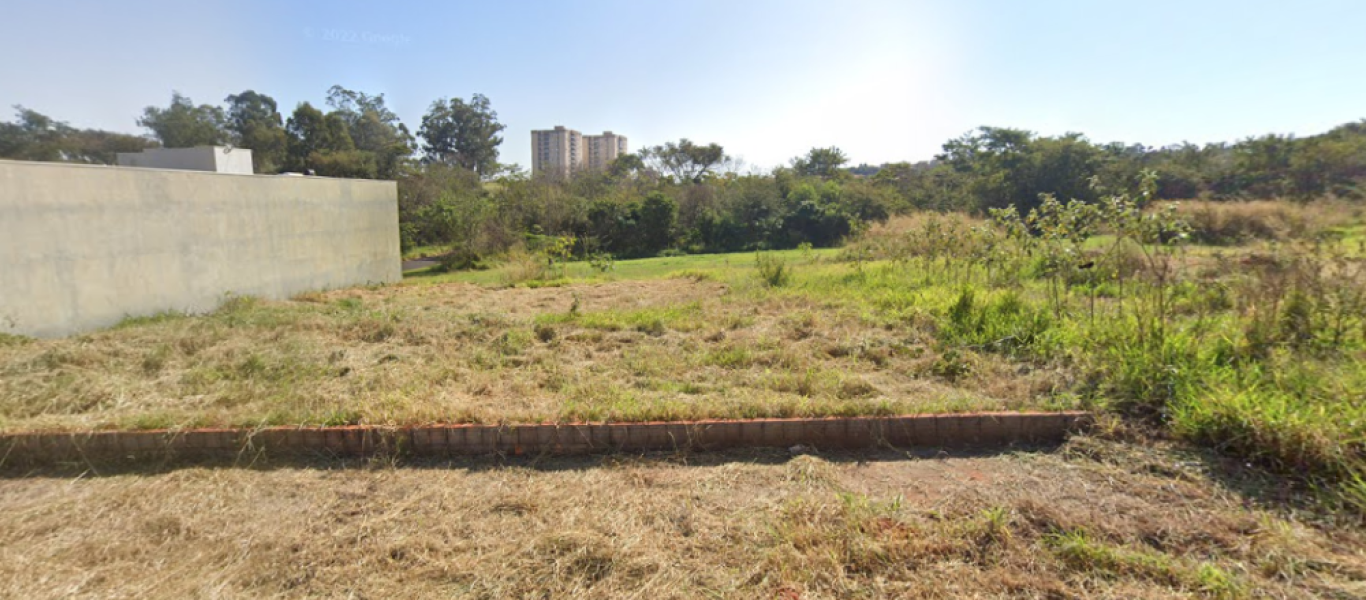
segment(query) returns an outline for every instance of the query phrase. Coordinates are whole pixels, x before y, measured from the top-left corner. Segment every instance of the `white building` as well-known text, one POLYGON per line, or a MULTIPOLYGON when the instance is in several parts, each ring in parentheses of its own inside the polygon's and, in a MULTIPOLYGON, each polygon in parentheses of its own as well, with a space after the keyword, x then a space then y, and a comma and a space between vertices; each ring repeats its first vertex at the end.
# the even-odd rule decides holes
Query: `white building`
POLYGON ((204 171, 235 174, 254 174, 251 149, 216 146, 200 146, 191 148, 156 148, 137 153, 117 153, 117 162, 118 166, 204 171))

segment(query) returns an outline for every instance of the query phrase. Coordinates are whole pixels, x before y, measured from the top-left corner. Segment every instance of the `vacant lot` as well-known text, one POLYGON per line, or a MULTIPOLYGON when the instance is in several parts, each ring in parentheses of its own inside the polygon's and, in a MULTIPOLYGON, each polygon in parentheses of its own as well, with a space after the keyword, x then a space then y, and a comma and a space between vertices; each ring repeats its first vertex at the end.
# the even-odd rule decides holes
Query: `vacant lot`
MULTIPOLYGON (((549 287, 506 287, 419 277, 402 286, 336 291, 278 303, 238 298, 213 315, 134 319, 115 329, 64 340, 13 342, 0 347, 0 425, 9 430, 229 425, 614 420, 909 413, 946 410, 1075 407, 1076 403, 1053 395, 1065 381, 1060 371, 984 360, 976 376, 960 376, 938 363, 933 339, 852 297, 767 288, 755 277, 753 255, 628 261, 609 274, 576 283, 564 279, 549 287)), ((842 277, 847 266, 792 252, 792 261, 827 277, 842 277)), ((495 273, 473 273, 469 278, 496 277, 495 273)))
POLYGON ((111 330, 63 340, 0 339, 0 429, 9 430, 225 425, 623 420, 1085 408, 1100 414, 1100 429, 1057 450, 971 457, 762 453, 401 464, 391 456, 353 466, 331 461, 114 473, 99 465, 10 475, 0 483, 0 596, 336 596, 448 595, 459 597, 1217 597, 1352 598, 1366 595, 1366 545, 1360 527, 1366 496, 1366 267, 1362 260, 1359 215, 1328 228, 1296 225, 1303 209, 1258 205, 1209 207, 1194 231, 1154 211, 1057 206, 1040 221, 991 224, 961 215, 914 215, 871 230, 841 249, 561 264, 544 255, 514 255, 492 270, 411 276, 403 285, 313 294, 282 302, 235 298, 213 315, 137 318, 111 330))
POLYGON ((629 456, 502 463, 485 460, 400 465, 258 464, 253 468, 189 468, 167 472, 46 471, 0 483, 0 597, 409 597, 508 598, 581 597, 701 598, 996 597, 1079 598, 1351 598, 1366 595, 1366 541, 1357 527, 1310 521, 1288 511, 1276 485, 1205 454, 1080 438, 1060 449, 1039 453, 929 458, 892 453, 789 456, 785 453, 629 456))

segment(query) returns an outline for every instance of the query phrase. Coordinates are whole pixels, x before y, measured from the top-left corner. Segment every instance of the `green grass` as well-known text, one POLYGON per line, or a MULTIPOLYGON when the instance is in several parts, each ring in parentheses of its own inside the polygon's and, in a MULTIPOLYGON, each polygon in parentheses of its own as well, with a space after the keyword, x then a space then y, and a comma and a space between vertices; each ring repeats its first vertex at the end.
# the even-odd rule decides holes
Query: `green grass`
POLYGON ((1048 535, 1045 539, 1046 547, 1070 568, 1085 574, 1141 579, 1198 593, 1204 597, 1227 599, 1248 597, 1245 587, 1235 575, 1212 563, 1204 562, 1193 563, 1151 550, 1127 548, 1106 543, 1080 529, 1048 535))
MULTIPOLYGON (((657 279, 672 276, 702 275, 725 279, 755 270, 755 253, 735 253, 731 254, 708 254, 624 260, 615 261, 613 269, 605 273, 598 272, 585 261, 570 262, 565 267, 565 282, 596 282, 657 279)), ((434 269, 417 270, 405 274, 405 283, 422 285, 455 282, 470 283, 485 286, 504 286, 505 269, 496 267, 488 270, 441 273, 434 269)), ((840 250, 836 248, 825 249, 772 251, 765 253, 796 264, 831 259, 837 256, 840 250)))
POLYGON ((402 260, 411 260, 438 256, 443 255, 450 251, 449 245, 428 245, 414 247, 407 250, 402 253, 402 260))

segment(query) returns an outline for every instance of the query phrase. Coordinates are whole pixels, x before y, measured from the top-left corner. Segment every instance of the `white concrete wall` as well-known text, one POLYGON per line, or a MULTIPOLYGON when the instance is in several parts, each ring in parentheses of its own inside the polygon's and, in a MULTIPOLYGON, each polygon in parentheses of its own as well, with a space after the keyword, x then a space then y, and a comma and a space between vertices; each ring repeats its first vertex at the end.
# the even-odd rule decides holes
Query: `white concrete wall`
POLYGON ((219 146, 202 146, 190 148, 156 148, 134 153, 117 153, 117 162, 120 166, 217 172, 221 173, 248 174, 254 173, 251 150, 243 148, 231 148, 219 146))
POLYGON ((204 312, 215 309, 229 293, 280 299, 306 291, 399 281, 401 275, 395 182, 307 177, 225 175, 216 173, 31 162, 0 161, 0 332, 41 337, 55 337, 111 326, 124 318, 166 311, 204 312))
POLYGON ((217 172, 222 173, 245 174, 254 174, 254 168, 251 149, 243 148, 214 147, 214 153, 217 172))

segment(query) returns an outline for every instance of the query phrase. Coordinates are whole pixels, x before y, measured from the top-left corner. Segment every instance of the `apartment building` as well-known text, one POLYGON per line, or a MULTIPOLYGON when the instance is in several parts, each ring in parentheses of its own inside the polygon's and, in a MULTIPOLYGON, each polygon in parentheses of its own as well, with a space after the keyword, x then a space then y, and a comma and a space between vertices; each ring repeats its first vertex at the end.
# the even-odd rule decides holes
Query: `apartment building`
POLYGON ((582 170, 603 170, 618 156, 628 153, 627 138, 608 131, 601 135, 583 135, 578 131, 557 125, 553 130, 532 130, 532 175, 545 174, 553 176, 563 176, 582 170))
POLYGON ((617 157, 628 153, 627 146, 627 138, 607 130, 601 135, 594 135, 584 136, 587 162, 587 168, 596 171, 605 170, 617 157))
POLYGON ((532 130, 532 165, 533 175, 544 173, 557 176, 567 175, 582 168, 585 151, 583 137, 580 132, 560 126, 550 130, 532 130))

